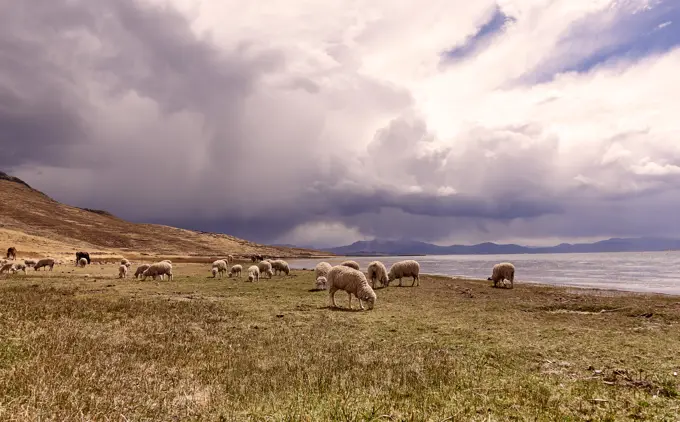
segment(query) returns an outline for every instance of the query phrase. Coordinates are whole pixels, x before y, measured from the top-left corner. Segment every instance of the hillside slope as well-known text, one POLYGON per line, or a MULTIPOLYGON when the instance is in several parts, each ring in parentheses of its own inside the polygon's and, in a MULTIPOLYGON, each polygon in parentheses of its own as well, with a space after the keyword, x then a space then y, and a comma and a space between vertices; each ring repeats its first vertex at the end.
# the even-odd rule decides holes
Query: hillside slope
POLYGON ((0 245, 3 254, 10 245, 18 248, 20 256, 41 255, 48 253, 55 255, 70 255, 76 250, 87 250, 100 255, 116 255, 199 256, 208 257, 228 254, 245 255, 256 253, 284 257, 309 257, 329 254, 309 249, 267 246, 251 242, 228 235, 200 232, 153 224, 137 224, 123 220, 103 211, 83 209, 59 203, 17 179, 0 172, 0 245))

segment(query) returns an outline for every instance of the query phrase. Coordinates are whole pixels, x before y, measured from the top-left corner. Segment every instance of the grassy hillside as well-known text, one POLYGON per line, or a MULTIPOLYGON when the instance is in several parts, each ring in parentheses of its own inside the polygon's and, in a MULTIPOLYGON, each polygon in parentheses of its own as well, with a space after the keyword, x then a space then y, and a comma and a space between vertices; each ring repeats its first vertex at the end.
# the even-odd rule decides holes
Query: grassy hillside
POLYGON ((20 180, 0 172, 0 247, 5 251, 10 246, 16 246, 20 256, 72 255, 75 250, 87 250, 96 255, 122 255, 134 257, 142 253, 155 256, 198 257, 220 256, 226 254, 248 255, 254 253, 285 257, 300 256, 317 256, 326 253, 305 249, 266 246, 227 235, 199 232, 160 225, 131 223, 116 217, 104 211, 83 209, 63 204, 32 188, 20 180))
MULTIPOLYGON (((328 308, 328 292, 309 292, 314 280, 312 271, 293 271, 290 275, 250 284, 240 279, 207 279, 209 264, 175 264, 175 281, 116 280, 117 266, 55 267, 55 271, 0 276, 0 420, 36 421, 41 420, 284 421, 573 421, 676 420, 680 411, 678 367, 680 307, 677 297, 630 294, 516 284, 514 290, 490 288, 490 282, 423 276, 420 287, 390 287, 378 290, 375 309, 362 312, 328 308)), ((336 303, 346 308, 348 295, 339 291, 336 303)))

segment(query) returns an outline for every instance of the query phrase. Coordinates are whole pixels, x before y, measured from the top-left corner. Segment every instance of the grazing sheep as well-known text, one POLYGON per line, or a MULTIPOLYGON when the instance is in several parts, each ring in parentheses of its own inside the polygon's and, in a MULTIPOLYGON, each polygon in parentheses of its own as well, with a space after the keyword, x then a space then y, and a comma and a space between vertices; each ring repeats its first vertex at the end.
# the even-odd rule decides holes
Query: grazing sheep
POLYGON ((233 255, 227 255, 226 261, 228 264, 232 264, 234 260, 234 259, 233 255))
POLYGON ((213 278, 217 278, 216 277, 219 271, 217 267, 213 267, 212 266, 211 271, 213 278))
POLYGON ((81 251, 77 252, 76 253, 76 258, 75 262, 77 267, 81 258, 85 258, 86 259, 88 264, 92 263, 91 262, 90 256, 88 252, 83 252, 81 251))
POLYGON ((12 272, 14 265, 13 263, 4 263, 0 269, 0 274, 4 273, 5 272, 12 272))
POLYGON ((142 274, 142 281, 146 280, 147 277, 151 276, 155 280, 157 276, 161 276, 168 275, 168 279, 173 280, 172 265, 166 262, 160 261, 162 262, 157 262, 150 265, 142 274))
POLYGON ((27 259, 25 260, 24 261, 24 265, 26 265, 28 267, 33 267, 37 262, 36 260, 32 259, 27 259))
POLYGON ((9 259, 15 260, 17 252, 15 247, 9 247, 7 251, 6 258, 9 259))
POLYGON ((120 263, 122 265, 124 265, 129 268, 131 265, 130 261, 125 258, 123 258, 120 263))
POLYGON ((317 279, 320 277, 327 277, 328 273, 332 267, 328 262, 321 262, 316 265, 315 270, 315 278, 317 279))
POLYGON ((267 274, 270 280, 273 274, 272 268, 272 264, 265 260, 264 261, 260 261, 257 265, 258 268, 261 275, 267 274))
POLYGON ((212 263, 212 268, 217 268, 221 279, 222 275, 227 272, 228 268, 227 263, 223 260, 217 260, 212 263))
POLYGON ((237 264, 237 265, 232 266, 230 271, 229 276, 230 277, 237 274, 239 277, 240 279, 242 271, 242 266, 237 264))
POLYGON ((168 259, 165 260, 159 261, 161 262, 166 262, 170 264, 172 264, 172 261, 168 259))
POLYGON ((492 272, 492 276, 486 280, 493 281, 493 286, 496 287, 499 281, 504 283, 506 279, 510 281, 510 288, 514 288, 514 280, 515 268, 513 264, 508 262, 499 263, 494 266, 492 272))
POLYGON ((248 277, 248 281, 251 282, 255 281, 259 281, 260 275, 260 271, 258 266, 254 265, 250 267, 249 266, 248 273, 249 273, 248 277))
POLYGON ((287 275, 289 275, 290 271, 290 269, 289 265, 286 261, 282 260, 278 259, 280 260, 275 260, 271 262, 272 268, 274 270, 274 274, 276 274, 282 272, 286 274, 287 275))
POLYGON ((405 260, 394 263, 391 267, 388 274, 388 279, 386 285, 387 286, 390 282, 399 279, 399 286, 402 286, 402 277, 413 277, 412 287, 417 283, 419 287, 419 276, 420 266, 418 262, 414 260, 405 260))
POLYGON ((368 265, 367 270, 367 277, 371 282, 372 288, 375 288, 375 284, 377 281, 380 286, 386 286, 388 282, 387 271, 386 267, 382 262, 378 261, 373 261, 368 265))
POLYGON ((358 270, 360 270, 360 266, 359 265, 356 261, 349 260, 342 262, 340 265, 344 266, 358 270))
POLYGON ((53 269, 53 267, 55 263, 55 260, 51 258, 43 258, 45 259, 40 259, 35 265, 33 268, 37 271, 39 269, 43 267, 49 267, 51 272, 53 269))
POLYGON ((10 270, 14 273, 21 271, 23 271, 25 274, 26 272, 26 265, 24 264, 15 264, 13 268, 10 270))
POLYGON ((316 279, 315 287, 319 290, 326 290, 328 287, 327 278, 323 276, 321 276, 316 279))
POLYGON ((119 267, 119 278, 127 278, 129 262, 128 265, 122 264, 119 267))
POLYGON ((342 265, 332 267, 328 274, 327 281, 329 288, 330 303, 332 307, 337 307, 334 297, 337 290, 343 290, 347 292, 349 297, 349 302, 348 306, 351 310, 352 293, 358 298, 361 310, 364 310, 363 301, 368 302, 369 309, 373 309, 377 298, 375 293, 369 284, 365 276, 361 271, 342 265))
POLYGON ((83 257, 79 259, 77 265, 79 267, 85 267, 87 264, 87 259, 83 257))
POLYGON ((144 264, 139 266, 138 266, 134 274, 135 278, 138 278, 144 271, 150 267, 150 265, 148 264, 144 264))

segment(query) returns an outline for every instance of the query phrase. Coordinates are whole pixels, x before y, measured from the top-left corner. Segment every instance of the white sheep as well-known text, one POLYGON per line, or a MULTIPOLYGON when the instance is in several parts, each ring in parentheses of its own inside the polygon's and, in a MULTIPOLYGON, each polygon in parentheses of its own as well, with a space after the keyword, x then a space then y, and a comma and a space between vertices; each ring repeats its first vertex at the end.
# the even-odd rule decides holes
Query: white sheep
POLYGON ((258 268, 261 276, 262 275, 266 274, 270 279, 272 277, 273 273, 272 269, 272 265, 270 262, 266 261, 260 261, 257 265, 258 268))
POLYGON ((228 271, 228 266, 227 262, 224 261, 226 260, 217 260, 212 263, 212 268, 217 268, 220 278, 228 271))
POLYGON ((326 290, 328 287, 327 277, 321 276, 316 279, 315 287, 319 290, 326 290))
POLYGON ((327 277, 328 273, 332 267, 330 263, 326 262, 321 262, 316 265, 315 270, 315 278, 317 279, 320 277, 327 277))
POLYGON ((229 273, 229 277, 231 277, 233 275, 238 275, 240 279, 242 271, 242 266, 238 264, 233 266, 232 266, 230 271, 229 273))
POLYGON ((348 306, 351 310, 352 293, 358 298, 361 310, 363 310, 363 300, 369 304, 369 309, 373 309, 377 298, 375 293, 369 284, 363 272, 343 265, 333 266, 329 272, 327 277, 329 289, 330 303, 332 307, 337 307, 334 296, 337 290, 343 290, 347 292, 349 297, 349 302, 348 306))
POLYGON ((154 281, 158 275, 159 276, 168 275, 169 280, 173 280, 172 265, 166 262, 157 262, 150 265, 142 274, 142 280, 144 281, 149 276, 153 277, 154 281))
POLYGON ((418 262, 414 260, 405 260, 394 263, 391 267, 388 274, 388 280, 386 285, 389 285, 390 282, 399 279, 399 286, 402 286, 402 277, 413 277, 412 287, 417 283, 419 287, 419 276, 420 266, 418 262))
POLYGON ((26 265, 28 267, 32 267, 37 264, 37 260, 33 259, 25 259, 24 261, 24 265, 26 265))
POLYGON ((143 264, 139 266, 138 266, 134 274, 135 278, 138 278, 144 271, 150 267, 150 265, 148 264, 143 264))
POLYGON ((344 266, 358 270, 360 270, 360 266, 359 265, 356 261, 349 260, 342 262, 340 265, 344 266))
POLYGON ((87 264, 87 259, 83 257, 78 260, 78 266, 81 267, 85 267, 87 264))
POLYGON ((217 278, 216 277, 219 271, 217 267, 213 267, 212 266, 211 271, 213 278, 217 278))
POLYGON ((499 281, 504 283, 506 279, 510 281, 510 288, 514 288, 514 280, 515 268, 513 264, 506 262, 495 264, 492 270, 492 276, 486 280, 493 281, 493 286, 496 287, 499 281))
POLYGON ((53 269, 54 264, 55 266, 55 260, 51 258, 43 258, 45 259, 40 259, 35 265, 33 268, 37 271, 39 269, 43 267, 49 267, 51 272, 53 269))
POLYGON ((119 267, 119 278, 127 278, 128 270, 128 266, 130 265, 122 264, 119 267))
POLYGON ((249 267, 248 272, 249 273, 248 277, 248 281, 252 282, 255 281, 259 281, 260 275, 260 271, 258 266, 257 265, 253 265, 249 267))
POLYGON ((11 270, 11 272, 15 273, 21 271, 23 271, 25 274, 26 272, 26 268, 27 268, 25 264, 14 264, 14 266, 11 270))
POLYGON ((124 265, 129 268, 131 265, 130 261, 125 258, 123 258, 120 263, 122 265, 124 265))
POLYGON ((372 288, 375 288, 375 283, 378 281, 379 285, 386 286, 388 282, 387 270, 385 266, 382 262, 378 261, 373 261, 368 265, 367 270, 368 275, 367 277, 371 282, 372 288))
POLYGON ((274 270, 274 274, 276 274, 282 272, 286 274, 287 275, 289 275, 290 271, 290 269, 289 265, 286 261, 282 260, 278 259, 280 260, 275 260, 271 262, 272 268, 274 270))

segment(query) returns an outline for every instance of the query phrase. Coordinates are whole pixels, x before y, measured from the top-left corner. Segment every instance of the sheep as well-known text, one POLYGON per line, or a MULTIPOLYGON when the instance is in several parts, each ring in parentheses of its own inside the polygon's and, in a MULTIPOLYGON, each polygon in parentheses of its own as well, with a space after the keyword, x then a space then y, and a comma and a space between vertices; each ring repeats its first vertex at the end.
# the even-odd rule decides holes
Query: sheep
POLYGON ((87 259, 83 257, 79 259, 77 265, 79 267, 85 267, 87 264, 87 259))
POLYGON ((173 280, 172 265, 166 262, 160 261, 162 262, 157 262, 150 265, 142 274, 142 281, 146 280, 147 277, 151 276, 155 280, 157 276, 168 275, 168 279, 173 280))
POLYGON ((0 268, 0 274, 4 273, 5 272, 12 272, 14 265, 13 263, 4 263, 0 268))
POLYGON ((316 279, 316 283, 315 285, 316 289, 321 290, 326 290, 328 286, 327 283, 327 278, 323 276, 321 276, 316 279))
POLYGON ((365 309, 363 305, 363 300, 369 304, 369 309, 373 309, 377 298, 375 293, 369 284, 364 273, 358 270, 342 265, 332 267, 328 274, 327 283, 329 290, 330 303, 332 307, 337 307, 334 296, 337 290, 343 290, 347 292, 349 297, 349 302, 348 306, 351 310, 351 305, 352 293, 358 298, 361 310, 365 309))
POLYGON ((211 271, 213 278, 216 278, 217 275, 219 270, 218 269, 217 267, 212 267, 211 271))
POLYGON ((226 261, 228 264, 232 264, 234 260, 234 259, 233 255, 227 255, 226 261))
POLYGON ((40 259, 35 265, 34 267, 33 267, 36 272, 39 268, 45 267, 49 267, 51 272, 53 269, 53 267, 55 263, 55 260, 51 258, 43 258, 45 259, 40 259))
POLYGON ((328 262, 321 262, 316 265, 315 270, 315 278, 317 279, 320 277, 325 277, 329 274, 328 273, 332 267, 328 262))
POLYGON ((222 277, 224 273, 226 273, 228 269, 227 264, 224 260, 217 260, 212 263, 212 268, 217 268, 220 278, 222 277))
POLYGON ((237 264, 237 265, 232 266, 230 271, 229 276, 230 277, 233 275, 239 274, 238 275, 240 279, 242 271, 242 266, 237 264))
POLYGON ((119 278, 127 278, 129 263, 128 261, 128 265, 124 264, 121 264, 119 267, 119 278))
POLYGON ((9 259, 15 260, 16 258, 17 251, 15 247, 9 247, 7 251, 6 258, 9 259))
POLYGON ((165 260, 159 261, 161 262, 166 262, 170 264, 172 264, 172 261, 168 259, 165 260))
POLYGON ((129 268, 131 265, 130 261, 125 258, 123 258, 120 263, 122 265, 124 265, 129 268))
POLYGON ((32 259, 25 259, 24 261, 24 265, 26 265, 28 267, 33 267, 37 262, 36 260, 32 259))
POLYGON ((387 271, 386 267, 382 262, 378 261, 374 261, 369 264, 367 269, 368 277, 367 277, 371 282, 372 288, 375 288, 375 283, 378 281, 379 285, 386 286, 388 282, 387 271))
POLYGON ((419 287, 419 276, 420 266, 418 262, 414 260, 403 260, 405 261, 400 261, 393 264, 390 269, 388 275, 387 286, 392 281, 399 279, 399 286, 402 286, 402 277, 413 277, 412 287, 417 283, 419 287))
POLYGON ((282 272, 286 274, 287 275, 289 275, 290 271, 290 269, 289 265, 286 261, 282 260, 278 259, 280 260, 275 260, 271 262, 272 268, 273 269, 275 274, 278 272, 282 272))
POLYGON ((272 264, 269 262, 265 260, 258 262, 257 266, 261 275, 267 274, 269 279, 270 278, 271 278, 273 274, 272 268, 272 264))
POLYGON ((249 273, 248 277, 248 281, 252 282, 255 281, 259 281, 260 275, 260 271, 258 266, 257 265, 253 265, 249 267, 248 272, 249 273))
POLYGON ((344 266, 358 270, 360 270, 360 266, 359 265, 356 261, 349 260, 342 262, 340 265, 344 266))
POLYGON ((88 252, 83 252, 81 251, 77 252, 76 253, 76 258, 75 262, 77 267, 81 258, 85 258, 86 259, 88 264, 92 263, 91 262, 90 256, 88 252))
POLYGON ((21 271, 23 271, 25 274, 26 272, 26 265, 24 264, 15 264, 13 268, 10 270, 14 273, 21 271))
POLYGON ((150 267, 150 265, 148 264, 144 264, 139 266, 138 266, 134 274, 135 278, 138 278, 144 271, 150 267))
POLYGON ((510 288, 514 288, 514 278, 515 268, 513 264, 506 262, 495 264, 492 270, 492 276, 486 280, 493 281, 493 286, 496 287, 499 281, 504 283, 506 279, 510 281, 510 288))

